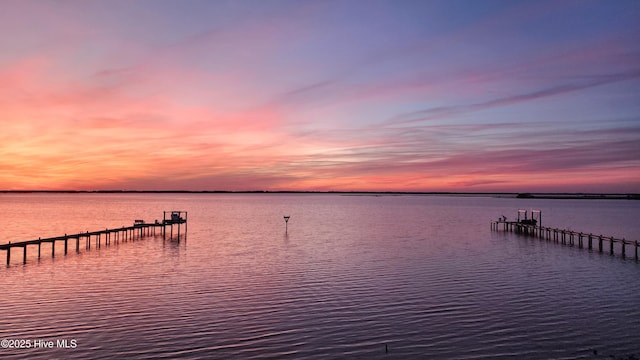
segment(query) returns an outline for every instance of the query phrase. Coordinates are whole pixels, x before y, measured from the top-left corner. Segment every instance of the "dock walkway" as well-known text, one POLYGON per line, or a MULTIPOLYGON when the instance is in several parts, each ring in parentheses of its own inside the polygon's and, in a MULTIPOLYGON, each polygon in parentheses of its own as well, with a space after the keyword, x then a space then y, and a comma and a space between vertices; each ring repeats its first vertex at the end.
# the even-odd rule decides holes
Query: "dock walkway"
POLYGON ((23 264, 27 263, 27 247, 33 245, 38 247, 38 259, 41 259, 41 247, 43 243, 51 243, 51 257, 55 257, 56 242, 64 242, 64 254, 68 254, 69 240, 75 240, 75 252, 79 253, 81 239, 84 239, 84 245, 86 249, 91 249, 91 239, 95 236, 95 247, 100 248, 103 242, 102 239, 104 236, 104 245, 110 245, 113 239, 116 243, 128 241, 134 241, 150 235, 156 235, 156 228, 162 228, 162 237, 166 237, 168 226, 169 228, 170 239, 173 239, 173 227, 177 224, 177 229, 178 241, 180 237, 181 224, 185 224, 185 231, 186 233, 187 211, 165 211, 162 222, 156 221, 152 223, 147 223, 142 220, 135 220, 134 225, 126 227, 114 228, 74 234, 67 234, 60 236, 17 242, 10 242, 6 244, 0 244, 0 250, 7 251, 6 263, 9 267, 11 259, 11 250, 14 248, 23 248, 23 264), (170 217, 166 218, 169 212, 170 217))
POLYGON ((590 234, 569 230, 539 226, 532 224, 526 224, 516 221, 508 221, 500 220, 491 222, 491 229, 497 231, 507 231, 516 233, 521 235, 534 237, 549 241, 575 246, 576 242, 579 248, 585 248, 585 242, 589 250, 593 249, 593 244, 594 240, 598 240, 598 248, 599 252, 603 253, 603 242, 608 242, 609 254, 614 255, 614 244, 619 244, 621 256, 626 258, 626 245, 634 246, 635 250, 635 260, 638 261, 639 257, 638 249, 640 246, 639 240, 629 240, 616 238, 608 236, 590 234))

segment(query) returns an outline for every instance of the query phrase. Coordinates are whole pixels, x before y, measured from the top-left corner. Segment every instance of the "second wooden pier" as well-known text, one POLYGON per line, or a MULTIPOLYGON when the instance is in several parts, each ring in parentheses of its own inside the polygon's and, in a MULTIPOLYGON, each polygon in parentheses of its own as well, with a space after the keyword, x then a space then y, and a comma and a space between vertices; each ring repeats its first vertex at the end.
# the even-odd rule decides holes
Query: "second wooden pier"
POLYGON ((23 264, 27 263, 27 247, 31 245, 38 247, 38 259, 41 259, 41 244, 46 243, 51 243, 51 258, 55 257, 55 246, 57 242, 64 242, 64 254, 68 254, 69 241, 75 240, 75 251, 79 253, 81 239, 84 239, 84 247, 90 250, 92 237, 95 237, 95 247, 100 248, 103 243, 102 239, 104 236, 104 245, 110 245, 113 239, 116 243, 139 239, 149 235, 156 235, 156 228, 161 227, 163 239, 167 236, 167 227, 169 227, 169 239, 174 239, 173 232, 174 225, 177 225, 177 239, 180 240, 181 225, 184 224, 184 233, 186 233, 187 227, 187 211, 164 211, 162 223, 157 220, 152 223, 147 223, 142 220, 135 220, 132 226, 94 231, 47 238, 40 238, 32 240, 4 244, 0 244, 0 250, 4 250, 7 252, 6 263, 9 267, 11 260, 11 250, 14 248, 23 248, 23 264))
POLYGON ((637 262, 639 259, 639 252, 640 242, 637 240, 629 240, 616 238, 609 236, 597 235, 569 230, 548 227, 544 227, 532 216, 536 212, 540 215, 540 210, 533 210, 530 220, 527 218, 525 210, 519 210, 519 215, 524 212, 525 218, 514 221, 507 221, 504 217, 496 221, 491 221, 491 229, 497 231, 507 231, 516 233, 521 235, 534 237, 567 245, 573 246, 577 243, 578 247, 582 248, 586 247, 590 250, 594 248, 594 241, 598 241, 598 251, 602 253, 604 249, 603 243, 606 242, 609 248, 609 253, 614 256, 614 244, 619 244, 621 256, 626 259, 626 246, 634 246, 634 257, 637 262))

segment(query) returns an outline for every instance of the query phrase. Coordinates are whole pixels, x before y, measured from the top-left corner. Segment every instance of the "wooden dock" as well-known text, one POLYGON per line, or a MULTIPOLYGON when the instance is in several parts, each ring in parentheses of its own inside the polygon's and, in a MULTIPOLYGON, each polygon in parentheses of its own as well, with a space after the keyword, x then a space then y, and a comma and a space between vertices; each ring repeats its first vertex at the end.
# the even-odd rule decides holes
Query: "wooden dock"
POLYGON ((508 231, 523 235, 572 246, 578 245, 579 248, 585 248, 585 245, 589 250, 593 250, 594 241, 598 241, 598 251, 602 253, 604 248, 602 243, 606 242, 608 246, 610 255, 614 255, 614 244, 618 244, 620 249, 621 256, 626 259, 626 246, 633 246, 635 249, 635 260, 639 261, 639 253, 638 251, 640 244, 638 240, 632 240, 620 239, 608 236, 590 234, 569 230, 546 227, 540 225, 528 224, 524 224, 518 221, 507 221, 503 219, 491 222, 491 229, 497 231, 508 231))
POLYGON ((83 239, 85 249, 91 249, 92 238, 95 238, 95 247, 100 248, 102 244, 109 245, 113 242, 117 243, 122 242, 133 241, 148 236, 156 235, 156 229, 161 227, 163 239, 169 234, 169 239, 173 239, 174 225, 177 225, 177 239, 180 240, 181 225, 184 224, 184 233, 186 233, 187 227, 187 211, 164 211, 162 223, 157 220, 152 223, 147 223, 142 220, 134 220, 133 226, 100 230, 74 234, 66 234, 61 236, 46 238, 40 238, 32 240, 17 242, 11 242, 0 245, 0 250, 4 250, 7 252, 6 263, 9 267, 11 259, 11 250, 14 248, 23 248, 23 264, 27 263, 27 247, 31 245, 38 247, 38 259, 41 259, 41 245, 44 243, 51 243, 51 258, 55 257, 56 242, 64 242, 64 254, 68 254, 69 244, 70 241, 75 240, 75 249, 76 253, 80 253, 80 243, 83 239))

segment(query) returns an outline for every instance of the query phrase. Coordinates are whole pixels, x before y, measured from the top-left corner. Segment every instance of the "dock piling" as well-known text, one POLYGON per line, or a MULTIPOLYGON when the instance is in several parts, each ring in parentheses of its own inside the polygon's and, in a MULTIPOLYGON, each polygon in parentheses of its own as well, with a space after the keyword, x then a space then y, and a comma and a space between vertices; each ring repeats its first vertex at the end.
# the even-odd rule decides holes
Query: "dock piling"
MULTIPOLYGON (((614 243, 612 238, 609 239, 610 245, 610 255, 613 255, 614 253, 614 243)), ((601 236, 602 238, 602 235, 601 236)))
POLYGON ((603 253, 603 242, 602 237, 599 237, 598 240, 599 248, 599 252, 603 253))

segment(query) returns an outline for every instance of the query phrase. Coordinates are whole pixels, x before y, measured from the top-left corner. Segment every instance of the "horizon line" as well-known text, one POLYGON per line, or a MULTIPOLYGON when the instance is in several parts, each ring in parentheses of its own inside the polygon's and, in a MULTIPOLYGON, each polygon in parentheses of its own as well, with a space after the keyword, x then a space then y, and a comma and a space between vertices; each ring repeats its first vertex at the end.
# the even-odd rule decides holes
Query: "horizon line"
POLYGON ((429 191, 373 191, 339 190, 324 191, 318 190, 129 190, 106 189, 98 190, 75 190, 71 189, 55 190, 48 190, 38 189, 30 190, 26 189, 10 190, 0 190, 0 193, 192 193, 196 194, 201 193, 257 194, 261 193, 268 194, 288 193, 297 194, 358 194, 423 195, 510 195, 517 196, 521 198, 534 198, 542 196, 568 196, 591 197, 623 197, 632 199, 636 199, 640 198, 640 193, 609 193, 599 192, 595 193, 591 192, 511 192, 507 191, 487 192, 429 191))

